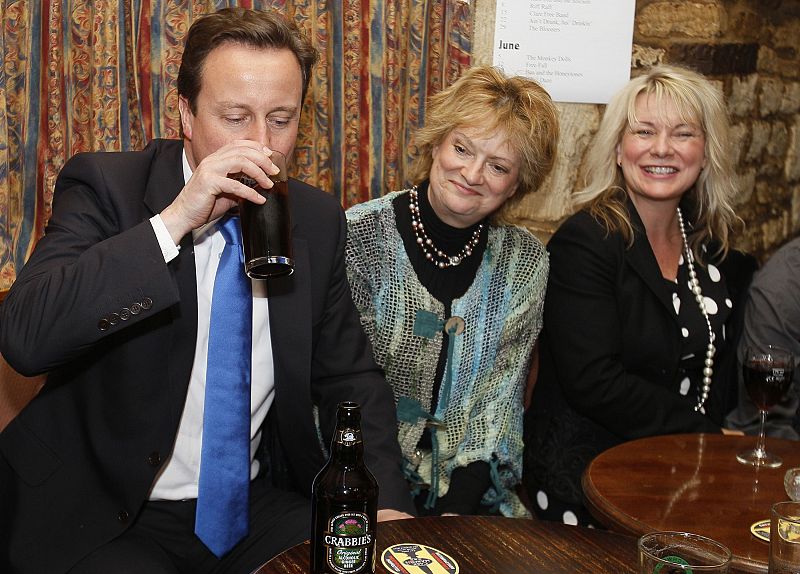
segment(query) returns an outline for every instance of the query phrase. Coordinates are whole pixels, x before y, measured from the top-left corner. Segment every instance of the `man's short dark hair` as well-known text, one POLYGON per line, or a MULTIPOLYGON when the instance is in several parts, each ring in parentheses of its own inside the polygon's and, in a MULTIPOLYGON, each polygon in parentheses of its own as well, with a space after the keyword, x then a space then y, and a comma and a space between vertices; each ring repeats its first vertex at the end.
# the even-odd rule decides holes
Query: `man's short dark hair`
POLYGON ((311 70, 318 57, 317 51, 295 23, 277 12, 259 11, 236 7, 223 9, 202 17, 194 22, 188 31, 177 81, 178 94, 186 98, 192 113, 196 113, 196 100, 201 88, 203 67, 208 54, 216 48, 226 43, 237 44, 256 48, 281 49, 288 49, 296 56, 302 72, 303 86, 302 95, 304 99, 310 80, 311 70))

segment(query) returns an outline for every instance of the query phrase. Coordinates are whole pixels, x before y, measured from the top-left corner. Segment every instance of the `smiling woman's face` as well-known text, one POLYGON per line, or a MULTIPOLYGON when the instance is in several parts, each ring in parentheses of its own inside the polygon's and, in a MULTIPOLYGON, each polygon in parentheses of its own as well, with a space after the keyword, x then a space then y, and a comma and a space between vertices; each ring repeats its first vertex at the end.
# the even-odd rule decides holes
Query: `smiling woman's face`
POLYGON ((432 150, 433 160, 430 172, 429 200, 438 217, 450 226, 464 228, 474 225, 500 208, 507 199, 514 195, 518 187, 520 163, 519 156, 509 143, 505 132, 499 131, 487 137, 482 130, 466 127, 456 127, 432 150))
POLYGON ((636 123, 625 131, 617 150, 617 160, 622 169, 627 191, 634 201, 654 201, 658 202, 673 200, 676 204, 686 191, 694 185, 705 164, 705 136, 699 124, 681 118, 671 98, 665 97, 657 108, 654 96, 640 93, 635 104, 636 123))

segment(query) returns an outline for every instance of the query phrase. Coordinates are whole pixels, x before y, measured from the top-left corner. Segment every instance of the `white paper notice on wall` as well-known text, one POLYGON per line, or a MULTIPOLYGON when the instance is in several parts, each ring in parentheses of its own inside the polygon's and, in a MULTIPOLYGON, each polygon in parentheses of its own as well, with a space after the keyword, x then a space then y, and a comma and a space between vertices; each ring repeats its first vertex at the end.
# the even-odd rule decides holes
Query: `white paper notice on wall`
POLYGON ((625 85, 630 78, 632 43, 635 8, 635 0, 497 0, 493 63, 510 75, 522 75, 538 81, 556 102, 607 103, 613 94, 625 85))

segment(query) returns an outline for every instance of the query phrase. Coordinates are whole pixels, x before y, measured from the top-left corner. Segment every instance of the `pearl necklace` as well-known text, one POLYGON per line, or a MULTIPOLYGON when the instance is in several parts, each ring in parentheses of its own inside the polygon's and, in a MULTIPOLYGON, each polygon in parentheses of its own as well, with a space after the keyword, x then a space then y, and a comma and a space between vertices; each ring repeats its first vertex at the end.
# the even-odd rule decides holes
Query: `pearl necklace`
POLYGON ((688 269, 690 288, 693 294, 705 321, 709 332, 709 341, 704 362, 703 377, 703 381, 701 390, 697 405, 694 408, 695 411, 705 414, 705 410, 704 405, 709 395, 710 389, 712 382, 714 359, 716 349, 714 345, 715 337, 708 314, 702 292, 693 263, 694 259, 693 255, 689 247, 685 230, 684 221, 680 208, 677 208, 678 220, 688 269))
POLYGON ((433 241, 428 237, 421 219, 418 198, 418 191, 416 185, 409 191, 410 201, 409 206, 412 218, 412 227, 416 237, 416 241, 425 255, 426 259, 441 269, 459 265, 464 259, 472 254, 473 250, 479 241, 484 224, 481 223, 458 254, 450 256, 445 253, 434 245, 433 241))

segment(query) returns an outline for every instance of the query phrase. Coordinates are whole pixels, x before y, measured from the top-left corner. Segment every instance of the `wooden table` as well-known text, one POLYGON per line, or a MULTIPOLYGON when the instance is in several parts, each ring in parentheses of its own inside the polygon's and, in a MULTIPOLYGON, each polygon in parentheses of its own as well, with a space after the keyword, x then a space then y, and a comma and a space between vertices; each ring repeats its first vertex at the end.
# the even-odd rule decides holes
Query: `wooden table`
POLYGON ((637 536, 653 530, 675 530, 692 532, 713 538, 732 550, 734 568, 741 572, 767 572, 769 544, 751 535, 750 527, 756 520, 769 519, 771 504, 788 499, 783 486, 783 477, 788 468, 800 466, 800 442, 767 438, 766 447, 783 458, 784 464, 776 469, 749 466, 736 462, 735 453, 755 446, 756 437, 727 436, 720 434, 686 434, 654 437, 624 443, 600 454, 589 466, 583 476, 583 486, 588 508, 596 519, 609 528, 637 536))
MULTIPOLYGON (((390 545, 404 543, 415 543, 429 546, 447 553, 457 561, 460 574, 527 574, 586 573, 633 574, 638 571, 637 538, 606 531, 533 520, 495 517, 459 516, 455 517, 428 517, 379 523, 377 531, 378 573, 389 573, 380 562, 380 553, 390 545)), ((307 574, 310 567, 310 545, 307 541, 288 550, 256 570, 253 574, 307 574)))

